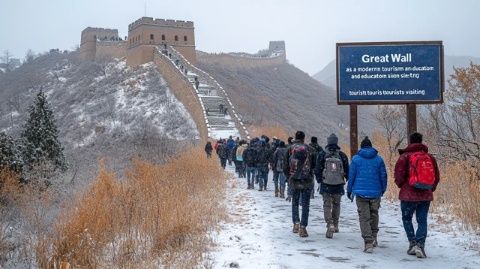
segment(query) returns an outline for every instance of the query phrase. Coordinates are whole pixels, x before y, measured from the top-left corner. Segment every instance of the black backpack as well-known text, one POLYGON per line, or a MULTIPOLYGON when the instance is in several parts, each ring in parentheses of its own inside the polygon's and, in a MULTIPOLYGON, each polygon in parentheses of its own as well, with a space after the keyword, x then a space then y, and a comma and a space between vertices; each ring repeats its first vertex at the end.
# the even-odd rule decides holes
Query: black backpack
POLYGON ((257 149, 257 163, 262 164, 267 164, 269 163, 268 152, 266 148, 265 147, 261 147, 257 149))
POLYGON ((256 160, 255 159, 255 151, 252 147, 248 147, 245 151, 245 156, 244 163, 245 161, 247 165, 251 166, 255 165, 256 160))

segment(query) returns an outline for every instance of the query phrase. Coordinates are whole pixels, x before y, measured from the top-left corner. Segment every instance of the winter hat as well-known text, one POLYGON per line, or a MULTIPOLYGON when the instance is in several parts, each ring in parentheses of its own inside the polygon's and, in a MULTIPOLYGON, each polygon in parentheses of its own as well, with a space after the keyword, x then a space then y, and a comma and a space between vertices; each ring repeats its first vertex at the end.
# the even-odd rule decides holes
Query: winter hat
POLYGON ((327 139, 327 144, 330 145, 337 145, 338 143, 338 137, 334 134, 332 133, 327 139))
POLYGON ((292 144, 293 137, 288 137, 287 142, 289 143, 287 144, 292 144))
POLYGON ((305 138, 305 133, 302 131, 297 131, 295 135, 295 140, 304 140, 305 138))
POLYGON ((285 146, 285 142, 284 141, 280 141, 279 146, 280 148, 284 148, 285 146))
POLYGON ((372 147, 372 143, 368 137, 367 135, 362 141, 361 144, 361 148, 363 148, 372 147))
POLYGON ((311 143, 315 144, 318 143, 318 138, 314 136, 312 136, 311 139, 311 143))

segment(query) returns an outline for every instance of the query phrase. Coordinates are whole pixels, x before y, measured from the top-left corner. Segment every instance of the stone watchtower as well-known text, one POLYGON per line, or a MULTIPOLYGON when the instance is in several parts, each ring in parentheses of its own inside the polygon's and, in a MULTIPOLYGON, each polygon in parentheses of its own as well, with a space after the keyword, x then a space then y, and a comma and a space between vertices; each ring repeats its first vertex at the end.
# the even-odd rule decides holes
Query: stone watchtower
MULTIPOLYGON (((80 54, 80 58, 85 61, 94 61, 99 55, 101 56, 122 57, 122 44, 125 42, 119 38, 117 29, 112 29, 98 28, 86 27, 81 33, 80 54), (109 47, 113 46, 112 45, 120 46, 119 52, 116 51, 109 47), (110 46, 105 50, 105 45, 110 46), (102 55, 107 54, 109 55, 102 55)), ((123 54, 125 54, 125 49, 123 46, 123 54)))
POLYGON ((153 61, 153 52, 155 47, 164 45, 165 44, 173 47, 185 57, 189 61, 194 65, 196 62, 195 41, 194 30, 194 23, 190 21, 155 19, 149 17, 143 17, 129 25, 128 29, 127 52, 127 65, 134 66, 153 61))

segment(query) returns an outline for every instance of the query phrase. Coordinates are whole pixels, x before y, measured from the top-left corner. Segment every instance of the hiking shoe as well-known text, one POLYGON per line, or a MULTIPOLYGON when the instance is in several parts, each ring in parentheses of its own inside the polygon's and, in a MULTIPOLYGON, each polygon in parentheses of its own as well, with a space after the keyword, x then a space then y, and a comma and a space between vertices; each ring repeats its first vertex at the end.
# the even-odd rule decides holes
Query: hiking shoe
POLYGON ((263 189, 265 192, 267 189, 267 187, 265 185, 263 189))
POLYGON ((307 232, 306 227, 302 226, 300 226, 299 232, 299 236, 302 237, 308 237, 308 233, 307 232))
POLYGON ((326 234, 326 238, 331 238, 329 239, 333 238, 333 233, 334 235, 335 228, 333 224, 330 224, 327 229, 326 234))
POLYGON ((378 246, 378 242, 376 238, 375 238, 373 242, 373 246, 374 248, 378 246))
POLYGON ((415 249, 415 254, 417 258, 427 258, 426 254, 425 253, 424 248, 420 246, 416 246, 415 249))
POLYGON ((279 191, 277 188, 275 191, 275 197, 279 197, 279 191))
POLYGON ((367 253, 373 253, 373 247, 374 249, 373 243, 367 242, 369 243, 365 243, 365 245, 364 252, 367 253))
POLYGON ((295 224, 294 223, 292 232, 295 233, 299 233, 300 225, 301 224, 295 224))
POLYGON ((339 233, 339 229, 338 224, 335 224, 334 226, 335 228, 334 233, 339 233))
POLYGON ((414 241, 410 242, 409 249, 408 247, 407 254, 410 255, 416 255, 416 242, 412 242, 414 241))
POLYGON ((263 188, 261 186, 258 191, 263 191, 263 188))

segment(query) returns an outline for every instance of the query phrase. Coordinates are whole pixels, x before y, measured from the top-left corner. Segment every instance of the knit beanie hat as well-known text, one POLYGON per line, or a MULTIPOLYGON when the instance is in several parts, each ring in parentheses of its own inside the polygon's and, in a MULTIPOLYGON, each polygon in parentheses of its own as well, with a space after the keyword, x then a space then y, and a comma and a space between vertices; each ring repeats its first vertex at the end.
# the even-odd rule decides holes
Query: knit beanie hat
POLYGON ((367 135, 362 141, 361 144, 361 148, 363 148, 372 147, 372 143, 369 139, 367 135))
POLYGON ((327 144, 330 145, 337 145, 338 143, 338 137, 334 134, 332 133, 327 139, 327 144))

